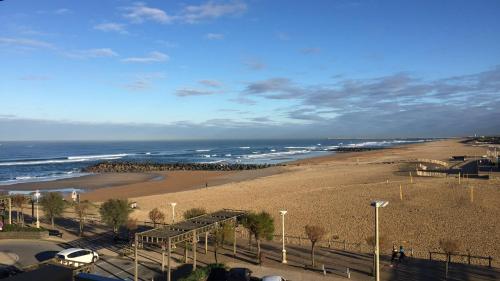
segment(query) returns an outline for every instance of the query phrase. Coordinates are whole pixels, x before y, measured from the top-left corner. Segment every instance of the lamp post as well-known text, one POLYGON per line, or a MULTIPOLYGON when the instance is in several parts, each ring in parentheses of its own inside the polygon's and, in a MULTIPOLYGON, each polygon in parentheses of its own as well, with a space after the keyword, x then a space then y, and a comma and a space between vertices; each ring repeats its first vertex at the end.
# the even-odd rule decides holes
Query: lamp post
POLYGON ((286 255, 285 242, 285 230, 284 226, 285 226, 284 220, 285 214, 288 212, 285 210, 280 210, 280 214, 282 219, 282 263, 285 264, 287 263, 286 255))
POLYGON ((175 207, 177 203, 173 202, 171 203, 170 204, 172 208, 172 223, 175 223, 175 207))
POLYGON ((35 194, 34 194, 36 201, 36 228, 40 228, 39 215, 39 198, 41 194, 40 194, 39 190, 36 190, 35 194))
POLYGON ((375 281, 380 281, 379 254, 379 228, 378 209, 381 208, 388 206, 389 201, 376 200, 371 202, 371 206, 375 208, 375 239, 374 260, 374 265, 375 281))

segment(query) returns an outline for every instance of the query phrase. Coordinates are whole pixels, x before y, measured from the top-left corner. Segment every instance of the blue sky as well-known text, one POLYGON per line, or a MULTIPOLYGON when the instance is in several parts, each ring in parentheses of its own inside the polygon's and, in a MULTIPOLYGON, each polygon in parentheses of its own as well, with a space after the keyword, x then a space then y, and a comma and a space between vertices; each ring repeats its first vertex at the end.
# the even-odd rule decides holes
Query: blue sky
POLYGON ((362 137, 433 137, 500 133, 500 1, 371 1, 341 0, 319 1, 270 1, 258 0, 236 1, 45 1, 3 0, 0 4, 0 140, 35 139, 132 139, 245 138, 362 137))

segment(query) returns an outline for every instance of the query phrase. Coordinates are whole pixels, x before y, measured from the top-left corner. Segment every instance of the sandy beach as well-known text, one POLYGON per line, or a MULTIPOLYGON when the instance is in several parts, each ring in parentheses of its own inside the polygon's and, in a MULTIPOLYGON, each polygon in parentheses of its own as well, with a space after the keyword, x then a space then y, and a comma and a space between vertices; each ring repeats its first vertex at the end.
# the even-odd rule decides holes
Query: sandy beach
POLYGON ((457 178, 428 178, 414 177, 412 185, 408 176, 398 173, 400 165, 409 159, 420 158, 446 160, 452 155, 483 155, 486 148, 463 145, 456 139, 403 146, 390 149, 357 153, 347 153, 295 162, 285 167, 282 173, 239 182, 220 185, 209 189, 192 190, 158 195, 130 198, 138 202, 139 208, 132 215, 144 221, 150 209, 158 207, 169 215, 168 202, 177 202, 176 212, 180 219, 183 211, 193 207, 203 207, 210 211, 225 208, 243 209, 256 211, 267 210, 279 221, 279 209, 288 209, 286 228, 289 235, 304 235, 304 225, 315 224, 324 226, 331 236, 338 236, 339 241, 362 242, 373 233, 373 209, 368 205, 372 199, 384 199, 390 201, 389 206, 381 211, 381 231, 389 243, 401 244, 415 249, 415 256, 428 257, 428 250, 439 250, 439 239, 449 238, 460 241, 462 251, 477 255, 500 257, 500 203, 499 179, 487 180, 467 180, 459 185, 457 178), (475 188, 474 203, 469 202, 470 186, 475 188), (403 201, 399 197, 399 185, 403 188, 403 201))

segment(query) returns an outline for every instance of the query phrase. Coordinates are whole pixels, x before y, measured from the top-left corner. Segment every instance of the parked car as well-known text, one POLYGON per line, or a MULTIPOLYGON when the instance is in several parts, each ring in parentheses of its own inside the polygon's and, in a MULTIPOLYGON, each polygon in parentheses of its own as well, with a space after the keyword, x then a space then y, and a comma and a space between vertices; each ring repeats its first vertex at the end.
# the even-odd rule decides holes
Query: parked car
POLYGON ((233 268, 229 270, 227 278, 227 281, 250 281, 252 272, 250 269, 246 268, 233 268))
POLYGON ((99 258, 99 256, 97 252, 88 249, 76 248, 70 248, 59 252, 56 255, 57 258, 64 262, 77 263, 92 263, 96 262, 99 258))
POLYGON ((264 276, 262 279, 262 281, 286 281, 286 279, 284 277, 280 276, 264 276))

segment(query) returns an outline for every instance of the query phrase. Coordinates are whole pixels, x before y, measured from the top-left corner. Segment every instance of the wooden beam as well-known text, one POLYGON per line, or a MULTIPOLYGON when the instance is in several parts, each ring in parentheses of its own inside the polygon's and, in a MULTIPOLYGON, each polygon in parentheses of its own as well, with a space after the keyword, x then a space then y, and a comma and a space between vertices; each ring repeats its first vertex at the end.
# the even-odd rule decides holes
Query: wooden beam
POLYGON ((138 248, 137 250, 139 239, 138 240, 138 235, 136 232, 135 236, 134 247, 134 281, 138 281, 138 248))
POLYGON ((196 230, 193 230, 193 234, 192 241, 193 245, 192 249, 193 253, 193 271, 196 270, 197 264, 197 241, 196 230))

